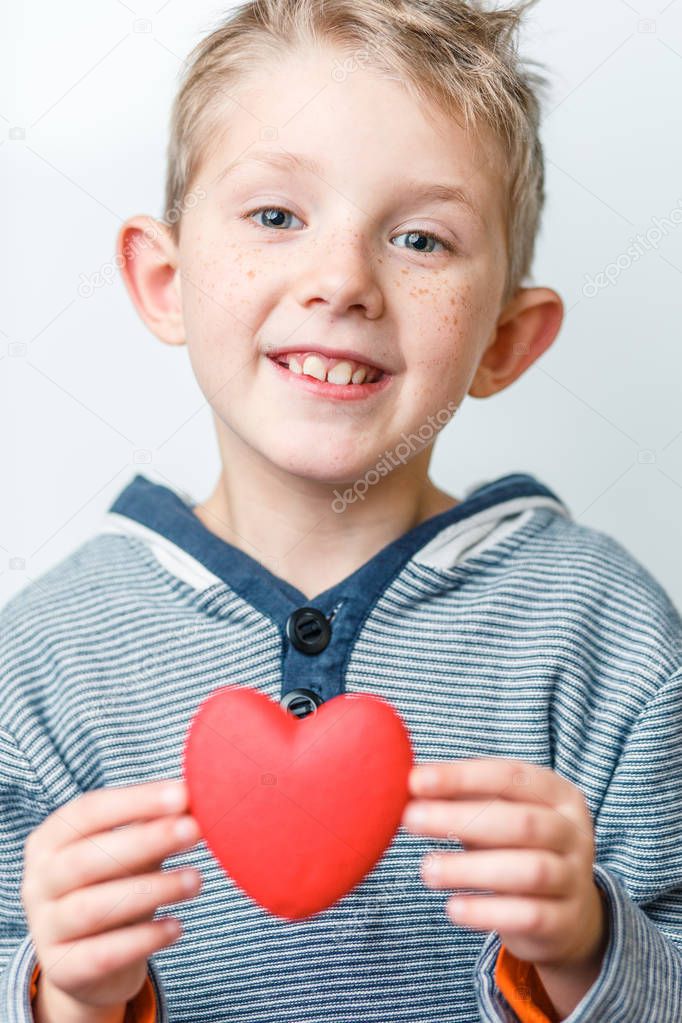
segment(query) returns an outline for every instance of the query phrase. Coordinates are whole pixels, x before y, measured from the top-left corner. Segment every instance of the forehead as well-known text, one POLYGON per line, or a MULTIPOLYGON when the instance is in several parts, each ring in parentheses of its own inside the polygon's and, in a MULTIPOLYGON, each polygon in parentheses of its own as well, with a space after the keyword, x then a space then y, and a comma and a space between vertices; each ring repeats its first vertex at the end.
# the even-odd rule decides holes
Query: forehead
POLYGON ((219 114, 223 124, 211 152, 207 174, 213 181, 224 174, 230 165, 263 150, 293 152, 303 156, 322 180, 357 202, 372 191, 405 180, 460 186, 482 213, 489 230, 503 224, 504 168, 499 144, 485 124, 476 131, 465 131, 463 120, 412 94, 403 82, 368 67, 358 67, 343 76, 337 73, 347 59, 338 49, 323 47, 289 54, 254 68, 219 104, 219 114))

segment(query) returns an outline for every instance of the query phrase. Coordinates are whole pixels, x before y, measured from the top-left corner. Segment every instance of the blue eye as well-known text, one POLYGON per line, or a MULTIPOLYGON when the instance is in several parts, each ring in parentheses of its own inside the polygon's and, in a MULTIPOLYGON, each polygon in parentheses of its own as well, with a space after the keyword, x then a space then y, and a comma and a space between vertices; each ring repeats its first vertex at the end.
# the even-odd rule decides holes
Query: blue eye
MULTIPOLYGON (((407 232, 403 235, 399 235, 394 237, 406 237, 411 239, 424 238, 429 239, 443 246, 446 251, 453 251, 453 247, 449 243, 430 232, 422 231, 415 231, 407 232)), ((426 250, 422 248, 418 248, 412 251, 422 252, 426 250)), ((429 249, 429 253, 433 251, 433 249, 429 249)), ((396 246, 399 247, 406 247, 404 246, 396 246)))
MULTIPOLYGON (((260 214, 262 213, 279 215, 283 213, 291 216, 295 216, 290 211, 277 207, 262 207, 255 210, 249 211, 245 216, 250 217, 255 214, 260 214)), ((279 228, 279 227, 283 226, 279 223, 275 223, 272 218, 268 218, 267 225, 279 228)), ((258 225, 262 227, 266 225, 258 225)))
MULTIPOLYGON (((271 207, 265 206, 247 212, 243 215, 244 219, 261 214, 268 214, 266 224, 259 224, 258 226, 269 226, 279 229, 285 226, 280 222, 276 222, 277 218, 283 216, 295 216, 292 212, 281 207, 271 207)), ((451 244, 433 233, 424 231, 411 231, 394 237, 406 237, 410 239, 426 238, 443 246, 446 251, 453 252, 454 248, 451 244)), ((411 251, 431 253, 434 249, 417 248, 411 251)), ((396 246, 400 248, 404 246, 396 246)))

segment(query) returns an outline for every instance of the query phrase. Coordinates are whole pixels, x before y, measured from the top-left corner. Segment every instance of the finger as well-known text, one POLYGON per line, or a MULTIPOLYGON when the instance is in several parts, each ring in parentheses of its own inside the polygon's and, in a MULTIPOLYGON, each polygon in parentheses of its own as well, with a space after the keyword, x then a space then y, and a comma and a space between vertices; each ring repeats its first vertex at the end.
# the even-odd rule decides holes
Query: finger
POLYGON ((87 937, 137 922, 147 917, 151 918, 160 906, 185 900, 197 895, 201 887, 201 875, 197 870, 191 869, 164 870, 96 885, 71 892, 53 904, 45 926, 44 939, 53 944, 87 937))
POLYGON ((88 836, 129 824, 134 821, 151 819, 173 812, 181 812, 188 807, 189 794, 185 781, 169 780, 161 780, 137 785, 96 789, 80 795, 53 812, 38 828, 40 849, 52 854, 70 843, 88 836))
POLYGON ((436 889, 465 889, 486 890, 492 893, 555 897, 568 895, 573 875, 564 857, 552 852, 525 850, 521 851, 427 854, 421 861, 421 876, 426 886, 436 889))
POLYGON ((200 837, 199 824, 189 816, 168 816, 158 820, 92 836, 68 846, 55 858, 49 873, 44 875, 43 890, 48 899, 57 899, 71 891, 112 879, 139 874, 149 862, 161 862, 169 855, 194 845, 200 837), (177 824, 188 821, 193 829, 186 837, 175 831, 177 824))
POLYGON ((53 945, 42 964, 46 973, 50 973, 53 980, 65 991, 75 990, 97 982, 117 970, 149 958, 153 953, 177 940, 181 933, 179 922, 176 918, 162 918, 75 941, 53 945))
POLYGON ((566 913, 567 899, 529 898, 506 896, 490 896, 458 895, 446 900, 445 912, 455 923, 483 931, 497 931, 506 935, 532 935, 541 943, 544 937, 559 934, 566 929, 566 913))
POLYGON ((455 799, 482 796, 498 797, 517 802, 537 802, 548 806, 576 808, 581 805, 581 793, 573 784, 552 770, 514 758, 497 757, 493 758, 472 758, 455 761, 431 761, 414 766, 407 782, 414 795, 455 799), (429 785, 428 778, 433 774, 434 781, 429 785))
POLYGON ((576 825, 555 810, 532 804, 520 805, 498 800, 482 802, 420 799, 409 803, 403 815, 402 824, 408 831, 433 837, 458 838, 476 843, 482 849, 509 847, 542 848, 557 852, 564 852, 574 844, 576 825), (416 809, 423 809, 423 821, 415 820, 416 809))

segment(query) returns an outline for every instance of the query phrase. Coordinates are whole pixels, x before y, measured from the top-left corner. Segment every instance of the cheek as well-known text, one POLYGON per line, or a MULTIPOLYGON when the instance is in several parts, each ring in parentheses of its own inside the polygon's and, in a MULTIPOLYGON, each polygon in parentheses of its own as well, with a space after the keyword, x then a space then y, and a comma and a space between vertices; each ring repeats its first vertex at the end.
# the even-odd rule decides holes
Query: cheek
POLYGON ((432 282, 410 288, 408 327, 402 333, 411 380, 410 389, 423 417, 425 407, 432 413, 442 410, 447 422, 465 397, 473 370, 483 328, 481 317, 486 315, 482 305, 481 288, 477 289, 475 280, 454 280, 450 277, 448 281, 432 282))
POLYGON ((251 333, 249 326, 256 321, 254 311, 258 303, 258 280, 260 270, 257 255, 226 244, 223 240, 202 235, 187 238, 185 257, 182 261, 182 277, 183 307, 190 334, 198 341, 211 339, 217 333, 223 339, 251 333))
POLYGON ((467 350, 472 347, 473 313, 470 284, 459 282, 455 284, 451 280, 411 286, 409 296, 410 311, 409 322, 405 336, 409 341, 412 354, 411 365, 431 374, 436 370, 447 371, 445 376, 451 376, 454 369, 465 359, 467 350))

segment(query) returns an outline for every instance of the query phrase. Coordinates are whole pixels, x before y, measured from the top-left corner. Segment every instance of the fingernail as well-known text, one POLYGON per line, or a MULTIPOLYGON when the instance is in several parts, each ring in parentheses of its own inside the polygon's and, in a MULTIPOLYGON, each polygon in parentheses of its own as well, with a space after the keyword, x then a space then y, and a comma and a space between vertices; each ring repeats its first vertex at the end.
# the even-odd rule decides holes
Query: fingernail
POLYGON ((427 767, 418 767, 413 770, 411 778, 412 787, 419 791, 428 791, 434 788, 438 781, 438 774, 435 769, 427 767))
POLYGON ((161 800, 164 806, 169 809, 178 809, 185 805, 187 796, 186 788, 184 782, 180 782, 168 786, 161 792, 161 800))
POLYGON ((430 880, 438 880, 441 876, 441 867, 439 862, 432 859, 427 859, 423 864, 422 869, 424 877, 430 880))
POLYGON ((191 891, 197 889, 200 883, 200 876, 195 870, 187 870, 182 873, 181 880, 182 887, 187 891, 191 891))
POLYGON ((419 806, 412 806, 407 810, 404 818, 404 822, 408 827, 419 828, 425 824, 427 819, 427 813, 425 809, 419 806))
POLYGON ((197 834, 197 825, 193 818, 189 817, 183 817, 178 820, 174 827, 174 831, 177 837, 183 840, 187 840, 197 834))

